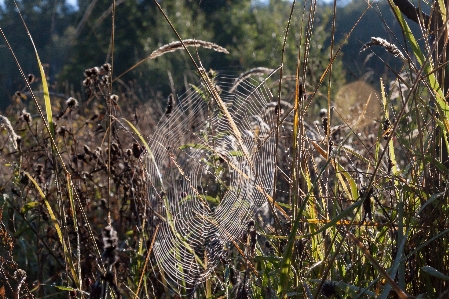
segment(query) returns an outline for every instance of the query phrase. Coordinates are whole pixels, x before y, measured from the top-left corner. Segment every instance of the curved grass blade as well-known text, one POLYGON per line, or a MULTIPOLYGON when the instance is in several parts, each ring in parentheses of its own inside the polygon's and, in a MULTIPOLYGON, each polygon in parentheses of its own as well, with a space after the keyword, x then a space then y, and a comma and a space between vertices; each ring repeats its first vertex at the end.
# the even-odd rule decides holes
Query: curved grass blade
POLYGON ((140 140, 141 140, 147 151, 155 167, 160 180, 161 186, 164 191, 165 189, 163 183, 162 176, 157 165, 155 158, 148 144, 143 136, 137 128, 130 122, 127 119, 123 118, 131 128, 138 136, 140 140))
POLYGON ((79 282, 76 275, 75 270, 73 267, 73 263, 72 261, 65 242, 62 233, 61 229, 52 208, 45 195, 42 190, 38 184, 34 179, 28 172, 24 171, 24 173, 30 180, 33 183, 42 199, 43 199, 45 205, 47 209, 51 220, 57 232, 58 237, 60 242, 63 247, 64 255, 68 262, 67 263, 70 269, 72 276, 73 279, 75 283, 78 287, 79 289, 79 282))
POLYGON ((442 279, 448 281, 449 281, 449 276, 445 275, 439 271, 434 268, 430 266, 424 266, 420 269, 424 272, 428 274, 437 278, 442 279))
POLYGON ((52 116, 51 103, 49 91, 45 73, 36 47, 34 41, 22 16, 19 9, 16 0, 14 2, 18 11, 23 24, 27 32, 29 38, 32 44, 38 65, 40 74, 41 76, 43 93, 46 113, 47 120, 50 132, 52 139, 55 135, 55 132, 53 120, 52 116))

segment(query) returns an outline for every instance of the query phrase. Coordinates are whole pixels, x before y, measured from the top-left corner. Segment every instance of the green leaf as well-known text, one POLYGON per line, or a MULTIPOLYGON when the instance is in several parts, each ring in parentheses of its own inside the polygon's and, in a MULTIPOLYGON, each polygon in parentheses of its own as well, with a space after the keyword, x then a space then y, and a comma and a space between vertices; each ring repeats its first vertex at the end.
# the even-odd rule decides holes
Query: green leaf
POLYGON ((27 203, 20 209, 21 213, 25 214, 30 210, 37 206, 38 204, 39 206, 39 202, 38 201, 34 201, 32 202, 27 203))
POLYGON ((280 202, 277 202, 278 205, 289 210, 293 209, 291 208, 293 207, 289 204, 284 203, 280 202))
POLYGON ((269 262, 273 264, 276 268, 281 261, 282 260, 278 257, 264 256, 257 256, 253 259, 258 262, 269 262))
POLYGON ((440 279, 447 280, 449 281, 449 276, 444 275, 444 274, 434 268, 430 266, 425 266, 421 268, 421 270, 430 275, 436 277, 440 279))
POLYGON ((232 156, 243 157, 244 155, 245 154, 241 151, 237 151, 233 150, 228 152, 230 153, 229 154, 232 156))
POLYGON ((209 150, 207 151, 211 150, 206 146, 202 144, 193 143, 190 143, 183 145, 177 148, 180 150, 188 149, 193 148, 198 149, 209 150))
POLYGON ((55 286, 55 288, 56 288, 63 291, 72 291, 81 293, 85 295, 89 295, 89 293, 81 290, 66 286, 55 286))

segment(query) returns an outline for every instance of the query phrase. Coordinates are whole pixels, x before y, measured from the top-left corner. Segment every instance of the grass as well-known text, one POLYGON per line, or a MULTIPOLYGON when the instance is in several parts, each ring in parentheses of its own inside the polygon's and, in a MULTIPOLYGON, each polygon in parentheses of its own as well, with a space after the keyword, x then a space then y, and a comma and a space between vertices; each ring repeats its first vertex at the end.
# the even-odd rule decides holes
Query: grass
MULTIPOLYGON (((284 75, 282 56, 279 69, 254 68, 235 79, 206 69, 188 52, 200 80, 181 97, 170 96, 165 109, 160 99, 133 110, 127 102, 135 97, 134 91, 115 95, 113 64, 106 64, 85 70, 83 83, 89 100, 81 104, 72 97, 62 100, 50 95, 43 72, 40 87, 23 72, 5 35, 1 32, 27 85, 28 92, 18 94, 2 119, 2 192, 0 216, 0 298, 164 298, 190 297, 206 298, 445 298, 449 292, 448 223, 447 155, 449 122, 443 68, 445 55, 436 56, 433 43, 423 50, 416 41, 398 7, 391 1, 391 7, 404 33, 404 44, 373 37, 363 48, 366 52, 379 45, 404 63, 389 89, 381 79, 378 95, 355 99, 344 109, 331 98, 332 81, 328 81, 327 106, 318 113, 312 109, 321 84, 331 76, 332 64, 328 65, 318 82, 308 82, 307 71, 309 41, 313 32, 315 5, 310 5, 305 12, 294 85, 288 84, 289 77, 284 75), (340 114, 344 111, 356 111, 351 118, 340 114), (23 99, 28 96, 33 99, 33 104, 24 104, 23 99)), ((164 55, 174 51, 189 51, 188 47, 205 47, 221 51, 226 50, 209 42, 182 39, 172 26, 179 41, 160 48, 153 53, 164 55)), ((330 61, 334 61, 341 48, 332 41, 330 61)), ((289 39, 290 18, 286 27, 284 40, 289 39)), ((435 41, 444 35, 444 31, 435 33, 435 41)), ((43 70, 36 50, 38 69, 43 70)), ((170 18, 158 7, 169 23, 170 18)), ((291 13, 298 9, 293 2, 291 13)))

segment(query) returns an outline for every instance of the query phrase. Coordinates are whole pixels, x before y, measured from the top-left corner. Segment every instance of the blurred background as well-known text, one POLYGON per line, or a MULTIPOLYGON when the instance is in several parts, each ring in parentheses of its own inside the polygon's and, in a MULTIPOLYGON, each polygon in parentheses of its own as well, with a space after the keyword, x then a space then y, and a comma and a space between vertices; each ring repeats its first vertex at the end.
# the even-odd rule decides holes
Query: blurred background
MULTIPOLYGON (((281 50, 286 23, 291 7, 291 1, 183 0, 161 0, 160 3, 183 39, 192 38, 212 42, 226 48, 231 54, 219 53, 205 49, 199 49, 198 53, 204 67, 232 76, 255 67, 275 68, 280 64, 281 50)), ((84 69, 110 61, 111 49, 111 0, 19 0, 18 5, 34 39, 53 92, 78 97, 81 101, 86 98, 82 84, 84 69)), ((381 76, 385 81, 394 74, 386 65, 399 72, 400 60, 375 47, 360 54, 361 47, 373 36, 383 38, 395 44, 403 43, 400 29, 385 0, 368 4, 364 1, 338 1, 336 11, 335 52, 357 21, 362 16, 333 65, 332 80, 332 93, 336 94, 343 85, 360 80, 376 86, 381 76)), ((114 50, 114 75, 118 76, 160 47, 177 39, 152 0, 117 0, 115 45, 114 50)), ((171 92, 182 93, 193 69, 192 63, 182 50, 153 60, 149 60, 124 75, 115 87, 119 89, 133 90, 138 101, 145 102, 151 99, 164 98, 171 92)), ((318 1, 306 85, 314 87, 328 63, 331 43, 333 2, 318 1)), ((12 0, 2 0, 0 8, 0 25, 6 34, 25 72, 38 75, 37 65, 30 42, 12 0)), ((15 92, 23 90, 24 83, 3 40, 0 44, 0 109, 4 110, 13 101, 15 92)), ((299 45, 305 41, 300 39, 303 19, 303 2, 299 1, 293 17, 286 50, 284 74, 295 74, 299 45)), ((326 94, 326 83, 322 92, 326 94)))

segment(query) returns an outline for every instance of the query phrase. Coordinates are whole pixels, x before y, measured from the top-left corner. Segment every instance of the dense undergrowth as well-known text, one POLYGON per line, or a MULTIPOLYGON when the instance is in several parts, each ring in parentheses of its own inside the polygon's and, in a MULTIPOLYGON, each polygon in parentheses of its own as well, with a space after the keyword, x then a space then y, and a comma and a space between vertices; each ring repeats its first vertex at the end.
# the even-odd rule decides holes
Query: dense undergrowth
POLYGON ((418 44, 402 15, 409 17, 399 1, 389 3, 404 33, 389 41, 374 36, 361 48, 368 52, 374 47, 382 47, 403 65, 400 69, 390 69, 393 77, 380 79, 377 91, 361 80, 350 84, 338 92, 332 91, 332 63, 340 51, 340 45, 330 45, 329 65, 311 82, 308 68, 310 40, 314 32, 315 3, 292 4, 292 13, 304 10, 302 28, 292 28, 286 19, 285 39, 290 38, 289 29, 299 32, 297 75, 285 75, 280 51, 278 69, 255 68, 235 78, 203 68, 195 57, 194 46, 226 51, 213 43, 183 39, 158 49, 155 55, 177 55, 169 52, 190 50, 192 62, 196 69, 196 81, 186 83, 184 96, 161 96, 153 101, 139 104, 138 88, 122 89, 110 63, 84 70, 85 95, 62 95, 49 92, 38 53, 36 59, 42 74, 25 76, 17 62, 28 88, 13 95, 13 102, 0 119, 1 134, 0 265, 0 298, 177 298, 181 296, 204 298, 443 298, 449 297, 448 238, 449 192, 447 188, 449 112, 445 96, 449 87, 444 76, 446 57, 446 9, 441 1, 434 4, 433 23, 424 14, 420 16, 424 47, 418 44))

